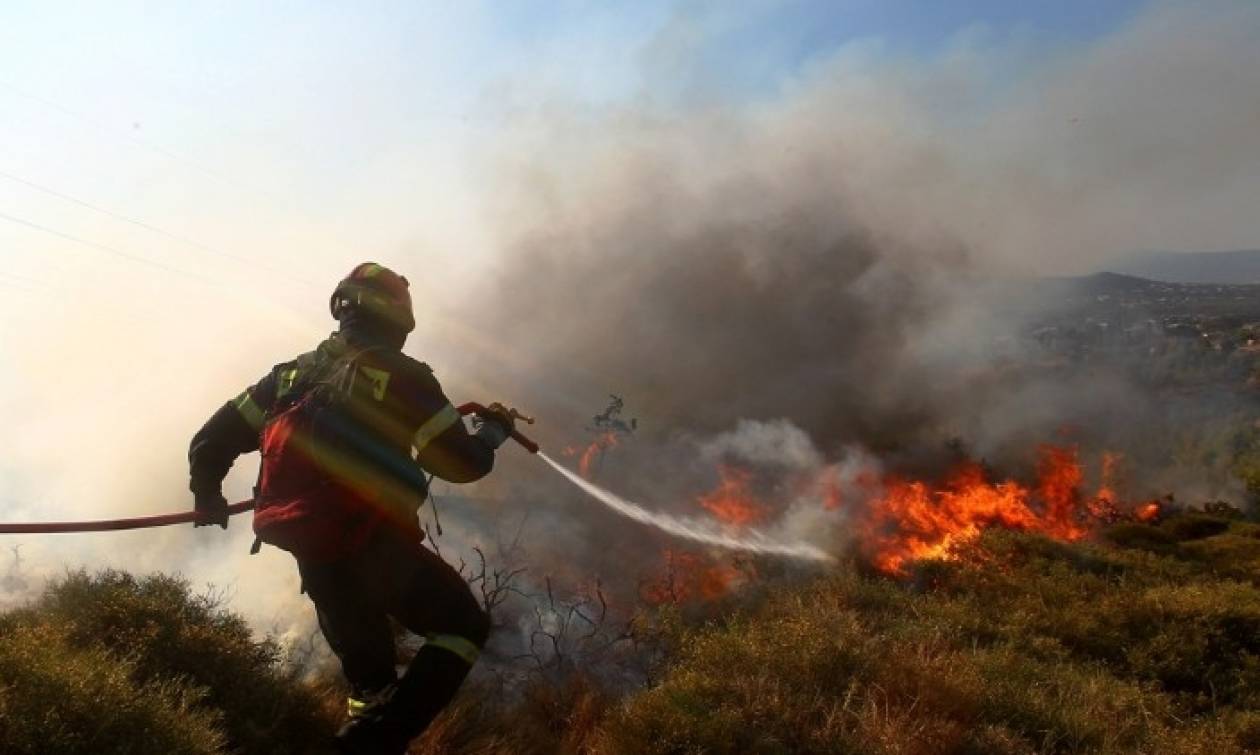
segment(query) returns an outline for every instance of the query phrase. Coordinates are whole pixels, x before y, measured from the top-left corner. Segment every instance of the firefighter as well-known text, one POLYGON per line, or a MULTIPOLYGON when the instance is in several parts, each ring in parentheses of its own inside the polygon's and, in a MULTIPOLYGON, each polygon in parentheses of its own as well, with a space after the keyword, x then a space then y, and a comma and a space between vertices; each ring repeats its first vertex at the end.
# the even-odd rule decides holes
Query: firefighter
POLYGON ((489 619, 458 572, 425 547, 416 511, 427 493, 425 473, 455 483, 472 482, 491 472, 495 451, 513 431, 513 415, 497 403, 476 420, 471 434, 428 367, 400 351, 415 323, 406 279, 379 265, 364 262, 336 287, 329 305, 340 328, 312 352, 275 366, 266 376, 219 409, 193 437, 189 454, 197 526, 228 523, 221 483, 238 455, 261 449, 263 458, 255 499, 254 529, 258 539, 292 551, 305 591, 314 604, 321 632, 338 658, 351 689, 349 720, 337 734, 337 747, 343 753, 402 753, 452 699, 488 638, 489 619), (390 617, 426 641, 399 679, 395 669, 395 647, 390 617))

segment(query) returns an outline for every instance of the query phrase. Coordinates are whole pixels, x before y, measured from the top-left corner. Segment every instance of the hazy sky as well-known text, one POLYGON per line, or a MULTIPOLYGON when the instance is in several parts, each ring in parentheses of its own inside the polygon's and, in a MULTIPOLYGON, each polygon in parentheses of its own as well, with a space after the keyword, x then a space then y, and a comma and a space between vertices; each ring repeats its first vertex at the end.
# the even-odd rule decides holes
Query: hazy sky
MULTIPOLYGON (((1082 45, 1124 23, 1138 4, 1130 1, 1037 3, 834 0, 830 2, 675 3, 521 2, 355 3, 7 3, 0 17, 0 213, 213 278, 239 282, 243 264, 119 221, 21 183, 27 181, 227 253, 305 267, 304 277, 321 284, 355 258, 388 255, 402 245, 479 251, 475 201, 493 188, 478 184, 469 155, 518 118, 556 103, 597 105, 640 100, 666 105, 711 96, 738 102, 771 95, 797 74, 803 63, 859 39, 871 39, 902 55, 934 55, 963 36, 988 36, 1032 47, 1082 45)), ((4 219, 0 219, 5 290, 62 285, 63 278, 103 268, 133 272, 137 285, 160 284, 173 275, 4 219)))

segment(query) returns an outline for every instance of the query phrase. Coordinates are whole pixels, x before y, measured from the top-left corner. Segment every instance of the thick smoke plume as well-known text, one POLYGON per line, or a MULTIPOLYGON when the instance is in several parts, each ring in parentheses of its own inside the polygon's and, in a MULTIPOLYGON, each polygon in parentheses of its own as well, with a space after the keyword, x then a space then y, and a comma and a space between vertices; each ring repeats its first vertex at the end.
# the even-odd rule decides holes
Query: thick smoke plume
MULTIPOLYGON (((1099 268, 1108 253, 1151 247, 1207 248, 1255 243, 1260 229, 1239 203, 1260 188, 1260 103, 1254 91, 1260 9, 1240 2, 1155 7, 1115 34, 1087 47, 1046 50, 968 40, 925 64, 861 44, 813 63, 774 96, 754 105, 640 106, 599 111, 554 109, 521 128, 494 153, 495 198, 485 214, 505 251, 458 319, 492 341, 471 353, 479 364, 489 352, 504 364, 488 387, 546 417, 543 435, 551 447, 573 443, 609 391, 624 395, 644 430, 608 455, 602 478, 633 497, 686 507, 716 479, 713 465, 696 460, 706 440, 747 420, 788 423, 803 432, 823 459, 842 459, 856 446, 898 468, 930 472, 953 460, 945 441, 961 437, 977 455, 1027 471, 1037 446, 1070 425, 1082 440, 1121 450, 1164 428, 1162 400, 1136 388, 1122 373, 1044 374, 1008 366, 1032 361, 1020 336, 1031 306, 1001 307, 984 282, 1099 268)), ((539 541, 576 542, 562 551, 602 572, 655 556, 636 535, 573 504, 541 478, 512 466, 515 491, 552 528, 538 528, 539 541)), ((1133 462, 1140 466, 1167 449, 1145 449, 1133 462)), ((784 511, 795 498, 767 491, 784 511)), ((1213 412, 1200 407, 1177 416, 1202 418, 1213 412)), ((1218 480, 1201 489, 1220 493, 1218 480)))

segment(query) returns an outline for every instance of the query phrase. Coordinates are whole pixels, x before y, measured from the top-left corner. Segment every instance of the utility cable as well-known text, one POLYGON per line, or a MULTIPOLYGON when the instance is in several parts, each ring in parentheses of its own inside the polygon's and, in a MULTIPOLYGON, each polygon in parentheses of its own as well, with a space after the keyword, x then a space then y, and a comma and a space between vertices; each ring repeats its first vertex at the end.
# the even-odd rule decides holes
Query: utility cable
MULTIPOLYGON (((93 127, 93 134, 98 136, 103 132, 109 132, 115 138, 136 147, 149 150, 166 158, 194 170, 231 188, 264 197, 273 204, 279 205, 282 198, 273 192, 237 181, 226 175, 165 147, 136 137, 121 128, 89 116, 44 97, 29 92, 0 79, 0 89, 57 111, 71 118, 93 127)), ((335 236, 334 240, 343 248, 352 249, 355 245, 335 236)), ((294 208, 311 220, 317 220, 316 216, 300 208, 294 208)), ((302 285, 315 286, 305 280, 302 285)))
POLYGON ((78 244, 96 249, 131 261, 204 282, 213 282, 204 276, 178 268, 110 246, 58 231, 49 227, 5 213, 0 210, 0 218, 9 222, 46 233, 78 244))
POLYGON ((291 275, 288 271, 238 255, 220 250, 195 240, 166 230, 162 228, 99 206, 82 199, 42 185, 0 169, 0 177, 85 208, 106 216, 135 226, 183 244, 236 262, 252 268, 262 268, 285 275, 295 282, 314 289, 316 284, 291 275))

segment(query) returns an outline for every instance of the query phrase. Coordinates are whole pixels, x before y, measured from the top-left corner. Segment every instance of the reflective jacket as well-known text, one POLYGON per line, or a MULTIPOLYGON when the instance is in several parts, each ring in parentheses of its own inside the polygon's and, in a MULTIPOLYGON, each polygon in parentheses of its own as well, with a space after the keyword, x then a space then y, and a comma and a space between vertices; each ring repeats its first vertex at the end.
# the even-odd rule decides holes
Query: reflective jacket
POLYGON ((472 482, 490 473, 495 456, 492 447, 467 431, 459 415, 427 365, 407 357, 400 350, 344 330, 323 341, 316 350, 275 366, 267 375, 219 409, 195 435, 190 446, 191 489, 195 492, 216 492, 237 456, 260 449, 260 435, 267 421, 295 401, 307 385, 302 376, 340 359, 354 356, 349 420, 360 460, 351 471, 328 469, 328 475, 352 478, 344 481, 394 499, 393 511, 402 525, 416 527, 414 512, 425 493, 423 471, 452 482, 472 482))

